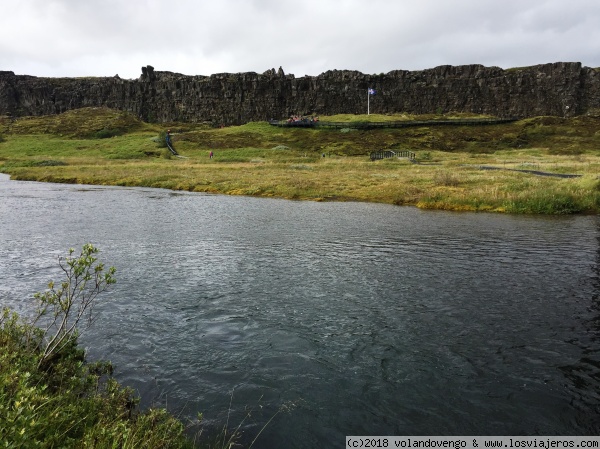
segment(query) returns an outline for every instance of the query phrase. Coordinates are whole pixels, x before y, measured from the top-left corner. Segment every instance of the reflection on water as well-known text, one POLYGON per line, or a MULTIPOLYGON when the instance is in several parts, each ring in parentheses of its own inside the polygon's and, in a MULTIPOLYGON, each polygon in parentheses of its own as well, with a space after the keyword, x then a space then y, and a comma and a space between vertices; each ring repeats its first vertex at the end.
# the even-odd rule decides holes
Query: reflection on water
POLYGON ((0 300, 26 312, 31 294, 59 275, 55 257, 90 240, 100 248, 107 265, 116 265, 118 281, 95 326, 83 340, 91 356, 110 359, 116 364, 119 379, 140 391, 144 405, 161 404, 190 417, 203 410, 209 432, 220 429, 231 410, 230 422, 238 424, 252 408, 242 427, 249 441, 283 405, 294 405, 293 411, 278 414, 260 437, 260 447, 343 447, 345 435, 531 435, 597 434, 599 394, 599 222, 597 217, 520 217, 483 214, 455 214, 381 205, 350 203, 317 203, 179 193, 160 190, 51 185, 0 181, 0 300))

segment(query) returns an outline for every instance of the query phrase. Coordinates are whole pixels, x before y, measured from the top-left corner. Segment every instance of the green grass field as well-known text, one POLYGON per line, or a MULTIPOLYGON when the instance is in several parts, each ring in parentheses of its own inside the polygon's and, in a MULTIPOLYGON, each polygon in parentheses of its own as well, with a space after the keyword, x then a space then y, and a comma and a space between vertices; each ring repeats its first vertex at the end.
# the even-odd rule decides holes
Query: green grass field
MULTIPOLYGON (((57 116, 20 118, 16 120, 0 117, 0 170, 18 180, 152 187, 214 193, 279 197, 292 199, 378 202, 435 209, 549 214, 598 213, 600 202, 599 174, 600 162, 600 118, 587 116, 574 118, 538 117, 500 125, 423 127, 367 130, 341 129, 279 128, 263 122, 216 129, 198 125, 173 123, 161 126, 143 123, 126 113, 100 108, 74 110, 57 116), (409 150, 415 153, 418 164, 402 159, 370 160, 369 153, 375 150, 409 150), (157 143, 159 133, 168 127, 172 130, 174 146, 182 157, 174 157, 157 143), (580 178, 566 179, 520 172, 514 170, 532 170, 558 174, 579 174, 580 178), (502 168, 498 170, 482 170, 481 166, 502 168), (213 160, 208 157, 210 150, 215 154, 213 160)), ((431 116, 409 116, 405 114, 393 116, 322 116, 320 120, 356 122, 442 118, 431 116)), ((464 113, 443 118, 465 118, 464 113)))

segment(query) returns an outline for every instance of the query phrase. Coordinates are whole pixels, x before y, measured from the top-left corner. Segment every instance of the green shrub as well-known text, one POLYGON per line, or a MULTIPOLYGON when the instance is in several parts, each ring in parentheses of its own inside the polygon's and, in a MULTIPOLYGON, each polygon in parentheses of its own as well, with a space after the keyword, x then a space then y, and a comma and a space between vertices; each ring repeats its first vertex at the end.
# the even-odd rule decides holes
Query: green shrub
POLYGON ((37 317, 31 322, 23 320, 15 313, 5 308, 0 315, 0 428, 0 443, 6 448, 91 448, 100 449, 117 448, 192 448, 191 444, 184 434, 185 428, 181 422, 162 409, 151 409, 141 413, 138 408, 139 400, 130 388, 125 388, 112 378, 112 365, 106 362, 86 363, 83 350, 77 346, 79 318, 91 319, 91 306, 106 287, 114 282, 112 268, 106 271, 96 258, 97 249, 89 244, 84 246, 80 255, 73 257, 73 249, 65 259, 58 259, 66 279, 59 284, 50 283, 47 291, 34 295, 39 304, 37 317), (43 329, 34 324, 44 322, 43 329))

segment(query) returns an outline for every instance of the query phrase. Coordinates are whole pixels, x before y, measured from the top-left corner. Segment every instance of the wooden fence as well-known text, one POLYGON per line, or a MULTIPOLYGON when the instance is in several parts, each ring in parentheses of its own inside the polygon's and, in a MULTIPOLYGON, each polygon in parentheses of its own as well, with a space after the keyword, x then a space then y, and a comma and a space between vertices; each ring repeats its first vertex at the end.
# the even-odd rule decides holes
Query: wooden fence
POLYGON ((427 126, 478 126, 499 124, 513 122, 519 120, 518 118, 482 118, 480 119, 460 119, 438 120, 414 120, 381 122, 367 122, 363 121, 351 122, 337 122, 317 121, 306 119, 295 121, 290 121, 270 120, 269 123, 274 126, 283 127, 307 127, 311 128, 358 129, 396 128, 427 126))
POLYGON ((372 161, 395 157, 400 158, 407 158, 411 161, 415 159, 415 153, 410 151, 401 151, 383 150, 378 151, 370 152, 370 158, 372 161))

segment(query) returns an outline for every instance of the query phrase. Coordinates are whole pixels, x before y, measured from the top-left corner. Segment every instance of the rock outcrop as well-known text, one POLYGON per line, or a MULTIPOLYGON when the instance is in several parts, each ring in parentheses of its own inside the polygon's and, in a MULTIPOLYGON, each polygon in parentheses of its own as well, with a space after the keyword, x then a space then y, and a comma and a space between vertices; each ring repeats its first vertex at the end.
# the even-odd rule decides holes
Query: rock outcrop
POLYGON ((421 71, 396 70, 386 74, 370 75, 355 71, 333 70, 314 76, 297 77, 282 70, 269 69, 262 74, 252 72, 235 74, 223 73, 206 76, 191 76, 155 70, 152 66, 143 67, 141 77, 135 80, 122 79, 118 76, 97 78, 46 78, 15 74, 8 71, 0 71, 0 114, 19 116, 57 114, 74 108, 103 106, 131 112, 145 121, 156 122, 207 122, 217 125, 243 124, 247 122, 286 118, 292 115, 329 115, 341 113, 366 113, 367 89, 374 88, 377 93, 369 99, 371 113, 403 113, 420 114, 450 112, 464 112, 493 115, 498 117, 573 116, 600 108, 600 69, 584 67, 579 63, 552 63, 523 68, 504 69, 479 65, 457 66, 443 66, 421 71))

